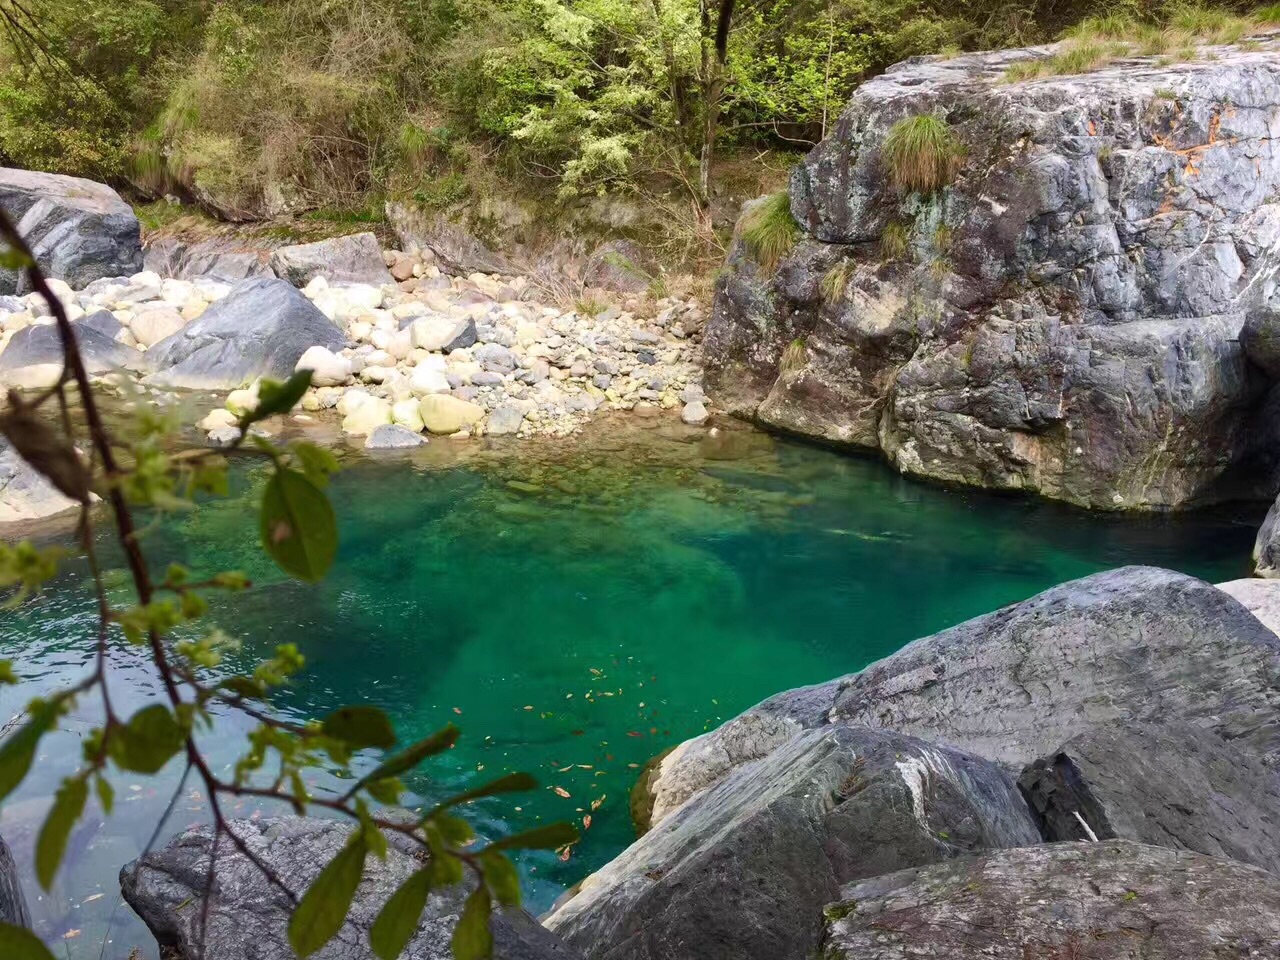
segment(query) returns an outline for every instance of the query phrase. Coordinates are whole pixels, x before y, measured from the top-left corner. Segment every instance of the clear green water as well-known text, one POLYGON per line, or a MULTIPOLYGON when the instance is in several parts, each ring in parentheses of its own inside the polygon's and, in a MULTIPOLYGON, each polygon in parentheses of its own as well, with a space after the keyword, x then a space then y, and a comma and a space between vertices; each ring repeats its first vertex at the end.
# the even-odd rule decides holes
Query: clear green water
MULTIPOLYGON (((311 669, 285 699, 289 713, 312 717, 347 702, 374 701, 390 710, 405 737, 416 737, 452 719, 465 731, 459 746, 413 782, 421 798, 517 768, 536 772, 545 786, 531 795, 472 809, 479 828, 493 834, 552 818, 578 819, 601 799, 583 840, 566 863, 544 853, 524 860, 527 901, 537 911, 632 839, 627 800, 637 767, 660 750, 717 724, 772 692, 853 671, 915 638, 1081 575, 1126 563, 1158 563, 1217 581, 1245 575, 1258 510, 1139 520, 1086 514, 1035 501, 928 487, 901 479, 878 463, 743 433, 709 449, 678 428, 655 426, 621 442, 592 441, 571 455, 523 447, 519 461, 495 455, 442 466, 440 444, 414 461, 355 462, 333 484, 344 535, 339 561, 330 581, 316 588, 287 583, 256 557, 252 468, 237 473, 238 497, 153 531, 148 545, 158 565, 180 559, 198 570, 248 568, 257 584, 234 611, 214 611, 221 625, 245 639, 245 663, 288 640, 307 651, 311 669)), ((51 896, 28 891, 40 932, 71 959, 155 954, 144 929, 117 897, 116 872, 145 845, 180 771, 168 769, 158 785, 119 780, 117 814, 107 822, 94 810, 73 837, 68 862, 51 896)), ((33 682, 20 694, 0 689, 0 722, 14 714, 32 692, 82 675, 95 615, 82 570, 74 568, 44 595, 0 620, 0 652, 33 682)), ((24 865, 49 794, 76 761, 91 709, 67 731, 47 739, 32 778, 0 814, 0 828, 24 865)), ((142 662, 115 671, 117 697, 139 704, 156 693, 142 662)), ((219 765, 234 758, 244 727, 228 717, 206 746, 219 765)), ((188 786, 167 833, 201 820, 203 799, 188 786)))

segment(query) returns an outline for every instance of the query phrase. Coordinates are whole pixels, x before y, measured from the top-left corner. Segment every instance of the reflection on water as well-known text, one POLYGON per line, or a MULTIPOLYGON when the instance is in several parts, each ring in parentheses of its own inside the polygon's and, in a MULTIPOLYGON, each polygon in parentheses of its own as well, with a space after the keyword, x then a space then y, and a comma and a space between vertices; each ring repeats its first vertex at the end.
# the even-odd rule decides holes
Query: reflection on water
MULTIPOLYGON (((296 642, 309 656, 309 670, 281 702, 294 717, 316 716, 347 702, 375 702, 390 710, 404 739, 420 736, 452 719, 464 730, 463 741, 411 783, 422 799, 518 768, 536 773, 544 786, 532 795, 482 802, 469 815, 489 835, 592 812, 592 825, 568 862, 537 852, 522 859, 528 901, 535 910, 616 854, 632 837, 626 798, 640 764, 672 744, 709 728, 774 691, 851 672, 916 637, 1078 576, 1127 563, 1163 564, 1217 581, 1245 575, 1257 511, 1139 520, 1085 514, 1041 502, 933 488, 901 479, 879 464, 740 431, 710 441, 700 433, 656 422, 622 439, 587 438, 578 446, 470 447, 464 461, 439 441, 407 460, 354 460, 332 485, 343 528, 339 561, 329 580, 316 588, 285 581, 257 551, 253 506, 258 473, 251 460, 237 467, 234 497, 165 524, 150 535, 149 551, 157 566, 180 560, 199 573, 238 567, 253 575, 255 589, 213 610, 220 626, 245 640, 238 661, 248 665, 282 642, 296 642)), ((0 813, 0 829, 19 858, 39 931, 69 959, 156 956, 145 930, 119 898, 116 874, 144 847, 181 774, 177 761, 151 781, 117 775, 117 811, 108 821, 92 807, 70 841, 67 862, 51 895, 39 895, 30 870, 31 848, 49 796, 80 756, 80 739, 95 720, 89 703, 60 732, 45 739, 30 780, 0 813)), ((73 566, 46 594, 0 618, 0 655, 13 658, 28 684, 0 691, 0 723, 34 693, 64 684, 86 671, 96 615, 82 568, 73 566)), ((114 694, 128 710, 159 694, 145 660, 128 653, 112 675, 114 694)), ((230 769, 246 727, 238 718, 221 716, 206 745, 216 769, 230 769)), ((192 780, 176 804, 166 835, 202 819, 205 800, 192 780)), ((127 597, 122 571, 112 570, 112 588, 127 597)), ((328 771, 315 772, 317 788, 333 782, 328 771)))

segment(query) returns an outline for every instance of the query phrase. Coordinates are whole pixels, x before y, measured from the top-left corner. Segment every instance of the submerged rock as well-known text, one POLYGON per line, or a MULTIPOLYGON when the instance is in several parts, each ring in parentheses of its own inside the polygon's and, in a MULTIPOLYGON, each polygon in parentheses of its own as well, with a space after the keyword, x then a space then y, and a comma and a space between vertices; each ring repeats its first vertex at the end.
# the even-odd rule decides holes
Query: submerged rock
POLYGON ((228 295, 212 304, 200 317, 146 352, 156 371, 151 378, 168 386, 201 389, 234 388, 262 376, 286 380, 309 347, 320 346, 336 352, 346 343, 340 330, 290 284, 278 279, 256 279, 239 282, 228 295))
POLYGON ((1280 257, 1280 220, 1273 199, 1280 187, 1280 152, 1274 148, 1269 117, 1280 105, 1280 65, 1274 36, 1261 49, 1215 48, 1215 56, 1167 66, 1154 57, 1127 57, 1085 74, 1018 80, 1004 74, 1011 65, 1047 55, 1046 48, 910 60, 859 86, 837 124, 792 174, 789 207, 800 228, 799 242, 774 271, 756 262, 739 238, 720 283, 704 346, 708 385, 720 406, 776 428, 845 445, 879 449, 901 472, 965 484, 1021 490, 1098 508, 1159 508, 1232 497, 1239 482, 1265 488, 1269 476, 1237 477, 1231 469, 1249 460, 1258 434, 1247 423, 1266 390, 1264 371, 1247 362, 1238 339, 1251 305, 1271 298, 1280 257), (943 120, 965 158, 953 180, 928 195, 898 188, 883 151, 888 133, 898 121, 927 116, 943 120))
POLYGON ((277 276, 299 287, 305 286, 317 277, 322 277, 331 284, 389 284, 395 282, 385 264, 380 246, 374 234, 367 232, 358 234, 279 248, 272 253, 269 264, 277 276))
MULTIPOLYGON (((64 281, 78 289, 99 278, 134 274, 143 268, 139 221, 127 203, 110 186, 76 177, 5 168, 0 170, 0 207, 11 217, 47 276, 64 281)), ((24 273, 0 268, 0 293, 26 293, 31 289, 24 273)))
POLYGON ((399 424, 381 424, 373 429, 369 434, 364 445, 365 449, 371 450, 415 448, 424 445, 429 441, 419 433, 399 424))
POLYGON ((801 730, 836 722, 888 729, 944 743, 1019 770, 1077 735, 1137 721, 1186 723, 1219 733, 1245 755, 1269 761, 1280 757, 1280 690, 1271 679, 1280 674, 1280 640, 1231 596, 1200 580, 1157 568, 1127 567, 1063 584, 1028 600, 919 640, 849 677, 773 697, 712 732, 682 744, 664 760, 652 782, 655 822, 738 766, 770 754, 801 730))
POLYGON ((1063 843, 1011 849, 888 875, 845 887, 841 900, 827 908, 828 924, 821 957, 831 960, 1016 960, 1080 957, 1090 960, 1192 960, 1249 960, 1280 955, 1280 880, 1258 868, 1208 856, 1122 841, 1063 843))
POLYGON ((18 877, 17 868, 9 848, 0 836, 0 922, 26 928, 30 926, 31 919, 18 877))
MULTIPOLYGON (((119 878, 125 899, 149 927, 161 946, 173 950, 179 960, 197 960, 201 911, 191 907, 205 895, 212 835, 210 826, 189 829, 146 858, 123 867, 119 878)), ((218 847, 217 869, 207 921, 205 956, 219 960, 294 960, 286 932, 292 904, 226 837, 218 847)), ((236 834, 295 894, 300 894, 346 842, 351 827, 338 821, 292 818, 232 821, 236 834)), ((374 960, 367 933, 382 906, 399 885, 423 864, 391 838, 387 859, 369 858, 347 922, 331 942, 313 956, 319 960, 374 960)), ((577 955, 522 910, 508 910, 493 916, 494 960, 573 960, 577 955)), ((452 960, 449 941, 468 891, 459 887, 432 891, 418 929, 404 954, 417 960, 452 960)))
POLYGON ((796 736, 767 760, 741 768, 657 826, 606 867, 584 880, 578 893, 553 912, 545 922, 589 958, 687 960, 809 960, 819 943, 822 909, 847 881, 994 848, 1038 842, 1039 833, 1011 778, 994 764, 892 732, 829 726, 796 736))
POLYGON ((1159 725, 1127 725, 1095 730, 1077 737, 1024 770, 1018 783, 1040 820, 1044 837, 1047 841, 1125 839, 1218 856, 1253 864, 1280 876, 1280 776, 1258 758, 1245 755, 1215 733, 1182 724, 1170 723, 1159 725))

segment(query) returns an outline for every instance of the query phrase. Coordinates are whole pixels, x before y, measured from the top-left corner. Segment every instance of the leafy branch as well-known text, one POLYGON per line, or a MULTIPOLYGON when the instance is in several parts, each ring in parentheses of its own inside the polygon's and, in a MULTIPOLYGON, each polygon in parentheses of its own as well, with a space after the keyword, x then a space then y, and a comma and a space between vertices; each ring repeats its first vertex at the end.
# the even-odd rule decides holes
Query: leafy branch
MULTIPOLYGON (((71 833, 93 790, 107 815, 114 803, 113 772, 154 775, 179 755, 186 765, 169 810, 194 773, 208 798, 214 832, 200 923, 202 946, 220 841, 225 838, 295 905, 287 933, 293 949, 303 958, 322 948, 343 925, 369 856, 386 857, 388 832, 407 836, 422 850, 426 863, 388 900, 370 931, 371 948, 381 960, 395 960, 415 933, 430 891, 467 881, 473 885, 452 940, 458 960, 490 956, 489 918, 494 904, 513 907, 520 902, 518 875, 506 852, 522 848, 557 848, 577 841, 576 830, 566 823, 547 826, 481 845, 455 808, 478 798, 535 788, 533 777, 515 773, 450 797, 409 822, 377 812, 399 803, 406 789, 401 777, 455 744, 460 732, 451 725, 401 749, 390 719, 379 708, 355 704, 302 724, 279 719, 271 709, 271 697, 306 665, 296 645, 282 645, 248 674, 219 675, 228 640, 220 630, 203 626, 211 595, 237 593, 251 586, 245 574, 230 570, 198 575, 175 563, 159 578, 148 564, 134 508, 189 509, 198 495, 226 495, 226 456, 210 451, 167 452, 173 426, 152 412, 141 415, 134 436, 122 437, 108 429, 65 310, 11 220, 0 210, 5 265, 25 270, 52 313, 63 351, 64 367, 53 387, 29 399, 10 391, 0 430, 26 462, 78 506, 77 539, 92 576, 98 608, 92 670, 76 684, 28 704, 25 723, 0 741, 0 803, 20 785, 32 766, 40 742, 78 703, 97 697, 103 722, 86 737, 79 770, 63 780, 36 841, 35 870, 41 887, 51 889, 71 833), (300 897, 234 831, 222 804, 229 796, 285 804, 301 815, 316 807, 349 818, 355 826, 346 844, 300 897), (145 650, 165 695, 126 718, 115 710, 107 667, 113 657, 132 647, 145 650), (228 778, 214 773, 197 742, 197 734, 213 728, 214 708, 235 711, 255 722, 247 748, 228 778), (133 583, 133 604, 118 607, 108 597, 95 549, 95 497, 104 503, 133 583), (302 772, 321 762, 335 763, 354 781, 342 795, 312 794, 302 772), (359 778, 350 769, 355 752, 382 750, 383 760, 359 778), (72 413, 76 401, 84 419, 84 437, 78 437, 72 413), (41 414, 53 403, 57 417, 41 414)), ((338 464, 329 452, 301 441, 282 449, 250 430, 258 422, 293 409, 311 383, 309 370, 281 382, 262 381, 256 408, 241 416, 232 450, 250 446, 269 458, 273 469, 262 496, 259 525, 262 547, 284 572, 307 583, 321 580, 336 559, 338 523, 324 488, 338 464)), ((24 543, 0 547, 0 589, 12 589, 9 604, 18 604, 56 574, 66 551, 24 543)), ((52 954, 30 932, 0 923, 0 954, 8 960, 52 960, 52 954)), ((18 684, 11 661, 0 661, 0 683, 18 684)), ((141 864, 164 828, 167 810, 142 857, 141 864)))

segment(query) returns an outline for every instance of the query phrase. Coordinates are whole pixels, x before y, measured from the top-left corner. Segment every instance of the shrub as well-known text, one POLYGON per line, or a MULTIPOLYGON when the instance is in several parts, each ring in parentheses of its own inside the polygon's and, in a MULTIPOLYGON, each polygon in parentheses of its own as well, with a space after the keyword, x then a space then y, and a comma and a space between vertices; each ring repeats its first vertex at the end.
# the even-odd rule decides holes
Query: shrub
POLYGON ((768 270, 774 270, 792 249, 800 233, 800 228, 791 213, 789 194, 784 191, 769 196, 749 212, 743 220, 741 233, 742 239, 750 255, 768 270))
POLYGON ((884 141, 881 151, 892 181, 899 189, 923 193, 930 193, 950 183, 964 159, 964 148, 946 121, 933 115, 924 114, 900 119, 890 129, 884 141))

